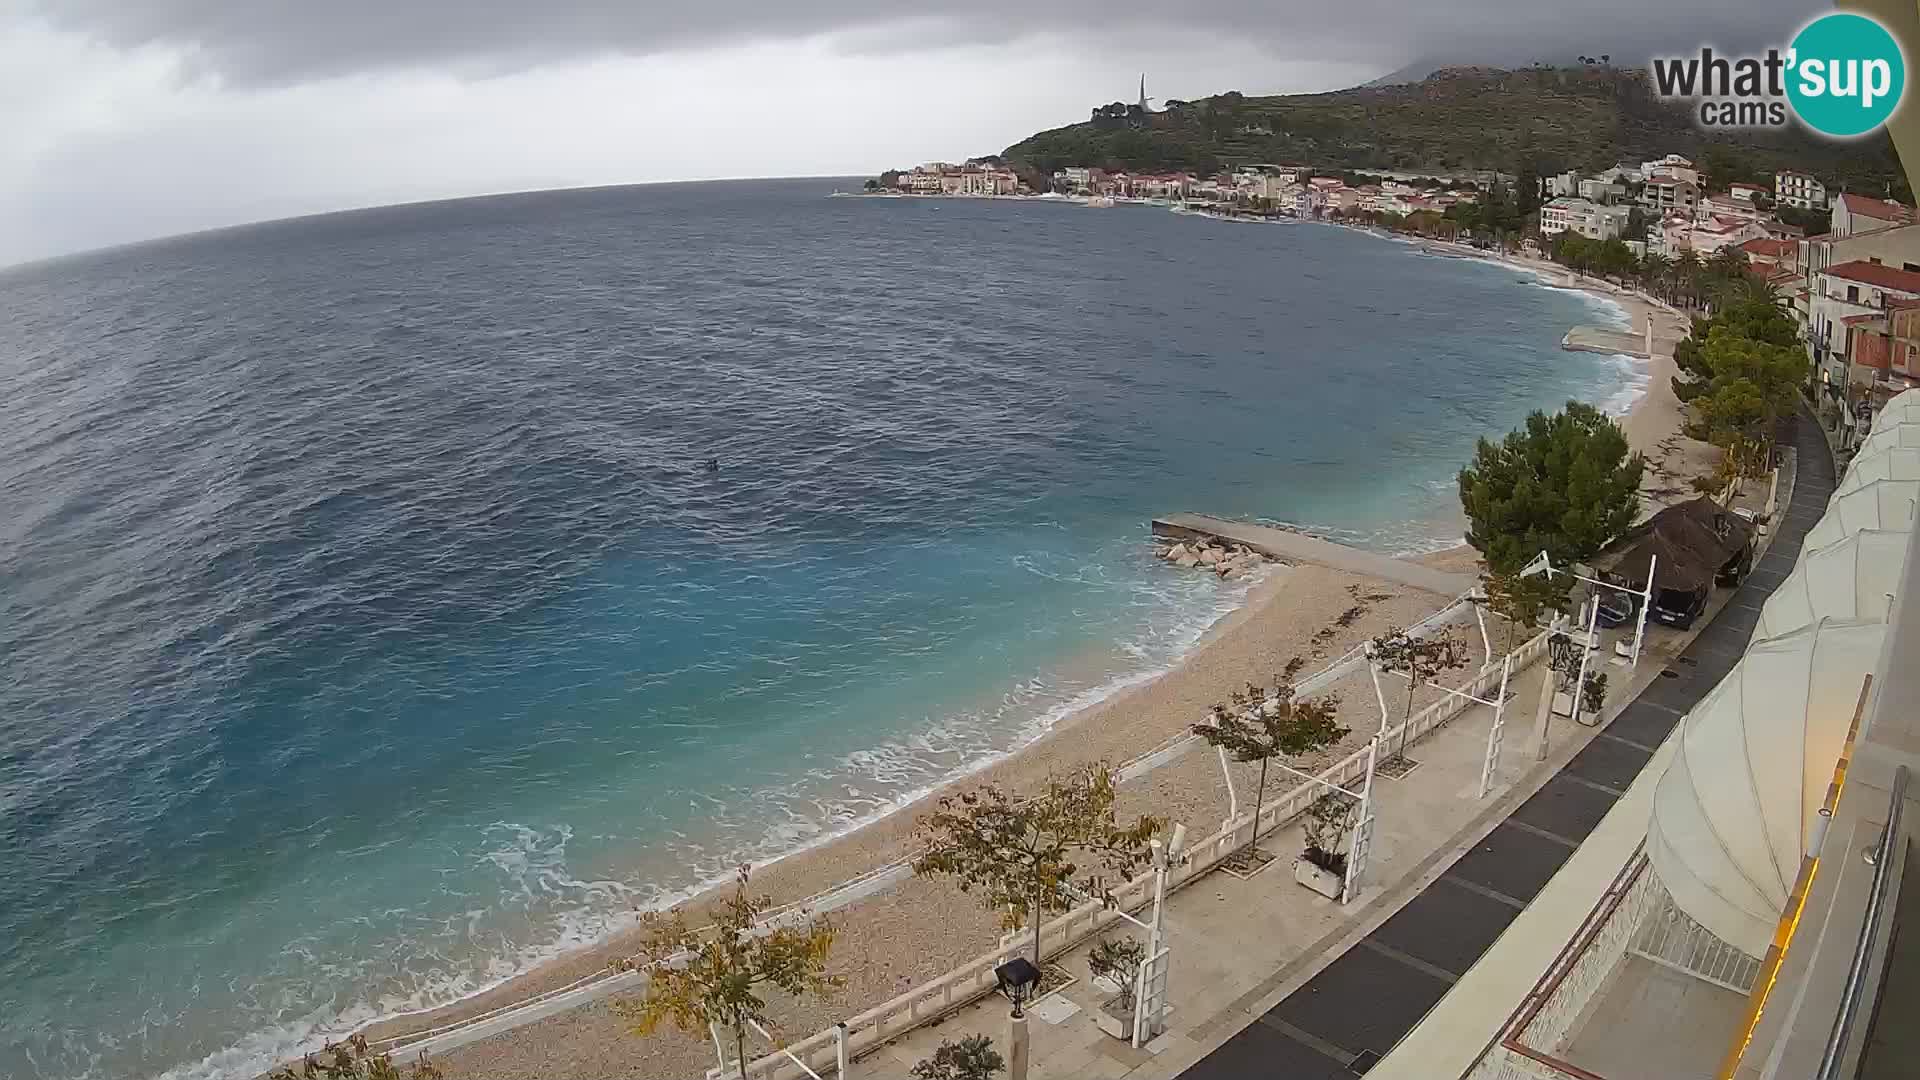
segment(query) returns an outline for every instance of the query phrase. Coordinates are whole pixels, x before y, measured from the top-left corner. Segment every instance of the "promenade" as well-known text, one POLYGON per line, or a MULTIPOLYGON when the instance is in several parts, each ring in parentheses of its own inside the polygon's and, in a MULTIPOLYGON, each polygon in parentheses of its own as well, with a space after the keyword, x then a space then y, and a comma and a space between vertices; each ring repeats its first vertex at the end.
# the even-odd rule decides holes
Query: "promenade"
MULTIPOLYGON (((1652 630, 1639 670, 1595 729, 1554 717, 1545 759, 1537 759, 1530 736, 1544 669, 1536 665, 1515 679, 1496 783, 1486 799, 1475 798, 1491 709, 1476 705, 1408 751, 1420 766, 1401 779, 1377 781, 1374 859, 1358 896, 1346 907, 1318 897, 1292 881, 1290 864, 1302 841, 1297 825, 1283 828, 1261 841, 1277 860, 1249 880, 1218 871, 1172 895, 1167 902, 1172 1010, 1165 1035, 1139 1051, 1099 1031, 1091 1016, 1109 994, 1088 979, 1084 944, 1055 960, 1080 979, 1031 1009, 1032 1077, 1224 1080, 1273 1075, 1299 1080, 1346 1078, 1370 1071, 1475 966, 1630 787, 1684 713, 1737 659, 1766 596, 1786 574, 1834 484, 1833 466, 1815 426, 1803 422, 1794 429, 1798 474, 1773 541, 1742 587, 1717 599, 1713 615, 1687 634, 1652 630)), ((988 1033, 1005 1049, 1007 1005, 990 997, 865 1056, 850 1071, 854 1077, 902 1075, 944 1039, 988 1033)), ((1178 514, 1155 524, 1274 544, 1298 560, 1300 534, 1178 514)), ((1393 1059, 1393 1076, 1441 1076, 1411 1056, 1393 1059)), ((1352 549, 1308 546, 1315 555, 1344 559, 1352 549)))

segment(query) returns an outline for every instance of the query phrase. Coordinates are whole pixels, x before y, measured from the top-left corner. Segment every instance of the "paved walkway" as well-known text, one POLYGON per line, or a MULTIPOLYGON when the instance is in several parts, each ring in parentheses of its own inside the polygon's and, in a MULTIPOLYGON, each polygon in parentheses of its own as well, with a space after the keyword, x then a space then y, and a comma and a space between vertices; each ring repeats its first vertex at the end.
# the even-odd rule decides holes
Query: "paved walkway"
POLYGON ((1284 1076, 1292 1080, 1333 1080, 1364 1074, 1425 1016, 1542 888, 1625 791, 1687 710, 1722 679, 1743 654, 1765 599, 1791 570, 1806 532, 1824 512, 1836 481, 1832 461, 1818 425, 1804 414, 1792 428, 1797 476, 1770 546, 1748 577, 1693 640, 1559 772, 1395 914, 1271 1007, 1249 1016, 1251 1023, 1181 1075, 1192 1080, 1237 1080, 1249 1077, 1284 1076))
POLYGON ((1153 530, 1156 535, 1178 538, 1202 535, 1236 543, 1281 561, 1316 564, 1392 581, 1453 598, 1476 586, 1478 579, 1473 575, 1450 573, 1375 552, 1349 547, 1290 530, 1222 519, 1200 514, 1180 513, 1154 519, 1153 530))

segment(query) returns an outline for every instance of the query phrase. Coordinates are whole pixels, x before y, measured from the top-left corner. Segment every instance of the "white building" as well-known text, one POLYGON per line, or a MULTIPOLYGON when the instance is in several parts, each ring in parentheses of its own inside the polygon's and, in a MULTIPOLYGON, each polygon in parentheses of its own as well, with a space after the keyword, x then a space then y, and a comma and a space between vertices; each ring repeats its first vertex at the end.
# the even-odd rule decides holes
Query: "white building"
POLYGON ((1703 259, 1729 246, 1735 246, 1767 234, 1763 226, 1751 218, 1714 216, 1698 219, 1684 212, 1677 212, 1664 219, 1660 230, 1663 252, 1671 257, 1690 250, 1703 259))
POLYGON ((1759 185, 1744 183, 1731 183, 1729 187, 1728 195, 1734 200, 1751 205, 1753 204, 1757 196, 1765 194, 1765 189, 1759 185))
POLYGON ((1913 209, 1894 202, 1844 192, 1833 200, 1829 234, 1837 239, 1912 223, 1914 219, 1913 209))
POLYGON ((1830 265, 1811 279, 1808 308, 1810 354, 1825 383, 1844 386, 1849 376, 1849 327, 1863 318, 1884 314, 1890 300, 1912 300, 1920 297, 1920 273, 1864 259, 1858 259, 1830 265))
POLYGON ((1631 210, 1627 207, 1601 205, 1585 198, 1561 197, 1550 200, 1541 207, 1540 230, 1545 236, 1570 231, 1590 239, 1603 240, 1618 238, 1624 230, 1631 210))
POLYGON ((1641 173, 1650 181, 1662 173, 1698 185, 1699 174, 1691 160, 1677 154, 1669 154, 1662 158, 1654 161, 1643 162, 1640 167, 1641 173))
POLYGON ((1809 174, 1790 170, 1783 170, 1775 174, 1774 196, 1777 203, 1802 209, 1825 209, 1828 204, 1827 190, 1821 182, 1809 174))
POLYGON ((1602 177, 1594 177, 1579 180, 1577 195, 1581 198, 1600 203, 1612 203, 1623 199, 1626 194, 1626 184, 1617 180, 1609 180, 1602 177))

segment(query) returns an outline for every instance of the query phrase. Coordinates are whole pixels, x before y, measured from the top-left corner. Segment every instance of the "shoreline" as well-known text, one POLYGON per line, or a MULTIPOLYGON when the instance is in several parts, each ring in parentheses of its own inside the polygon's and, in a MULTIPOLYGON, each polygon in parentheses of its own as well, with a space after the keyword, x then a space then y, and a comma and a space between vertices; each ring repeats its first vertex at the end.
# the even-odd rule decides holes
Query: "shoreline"
MULTIPOLYGON (((754 889, 782 902, 805 899, 899 857, 909 841, 914 812, 953 788, 991 781, 1018 787, 1091 752, 1116 762, 1153 748, 1201 712, 1169 714, 1156 703, 1224 698, 1224 691, 1285 661, 1275 649, 1304 643, 1359 596, 1378 596, 1371 611, 1337 640, 1378 633, 1382 617, 1410 623, 1441 598, 1312 565, 1273 567, 1166 666, 1114 679, 1086 702, 1079 699, 1021 743, 975 762, 858 820, 850 821, 754 867, 754 889)), ((834 915, 849 922, 836 954, 879 966, 884 987, 863 986, 832 1004, 841 1016, 864 1005, 847 999, 921 982, 992 943, 992 920, 946 885, 910 879, 834 915), (903 959, 901 931, 875 932, 872 908, 915 909, 923 926, 929 916, 944 949, 923 947, 903 959)), ((601 1003, 571 1011, 439 1056, 460 1076, 550 1076, 557 1060, 601 1074, 620 1050, 657 1068, 663 1057, 706 1049, 681 1037, 605 1041, 621 1025, 601 1003)), ((592 944, 578 946, 447 1004, 390 1015, 358 1029, 376 1040, 454 1022, 586 977, 633 950, 634 931, 622 929, 592 944)), ((1633 446, 1650 459, 1677 435, 1680 413, 1669 382, 1673 369, 1670 345, 1645 362, 1650 379, 1619 421, 1633 446)), ((1591 280, 1579 282, 1555 264, 1497 256, 1461 246, 1427 242, 1453 257, 1480 258, 1533 274, 1551 287, 1574 288, 1621 306, 1636 329, 1657 318, 1684 332, 1685 320, 1647 298, 1591 280)), ((1156 808, 1184 801, 1176 795, 1215 795, 1219 772, 1208 755, 1191 755, 1129 785, 1123 805, 1142 799, 1156 808), (1179 774, 1207 789, 1175 793, 1179 774)), ((1474 573, 1478 556, 1457 545, 1405 559, 1474 573)), ((1186 798, 1190 829, 1224 818, 1224 804, 1208 809, 1186 798)), ((695 889, 679 906, 701 910, 726 884, 695 889)), ((813 1031, 803 1008, 788 1036, 813 1031)))

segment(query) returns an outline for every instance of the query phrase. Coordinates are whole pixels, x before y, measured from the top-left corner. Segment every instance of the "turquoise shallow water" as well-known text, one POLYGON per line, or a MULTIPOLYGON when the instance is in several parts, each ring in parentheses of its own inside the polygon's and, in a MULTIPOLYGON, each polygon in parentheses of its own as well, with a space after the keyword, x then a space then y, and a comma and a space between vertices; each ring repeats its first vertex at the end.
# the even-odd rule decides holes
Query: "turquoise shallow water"
POLYGON ((966 201, 826 199, 831 184, 791 181, 554 192, 357 212, 210 234, 0 273, 0 863, 0 1069, 6 1077, 242 1076, 320 1030, 475 990, 734 865, 804 845, 1031 736, 1068 708, 1173 662, 1239 593, 1153 564, 1144 541, 1148 517, 1180 508, 1284 520, 1388 551, 1440 546, 1461 533, 1450 480, 1476 439, 1572 396, 1624 405, 1637 377, 1621 360, 1560 351, 1569 324, 1617 317, 1606 306, 1493 265, 1428 257, 1405 245, 1327 226, 1243 226, 1145 210, 966 201))

